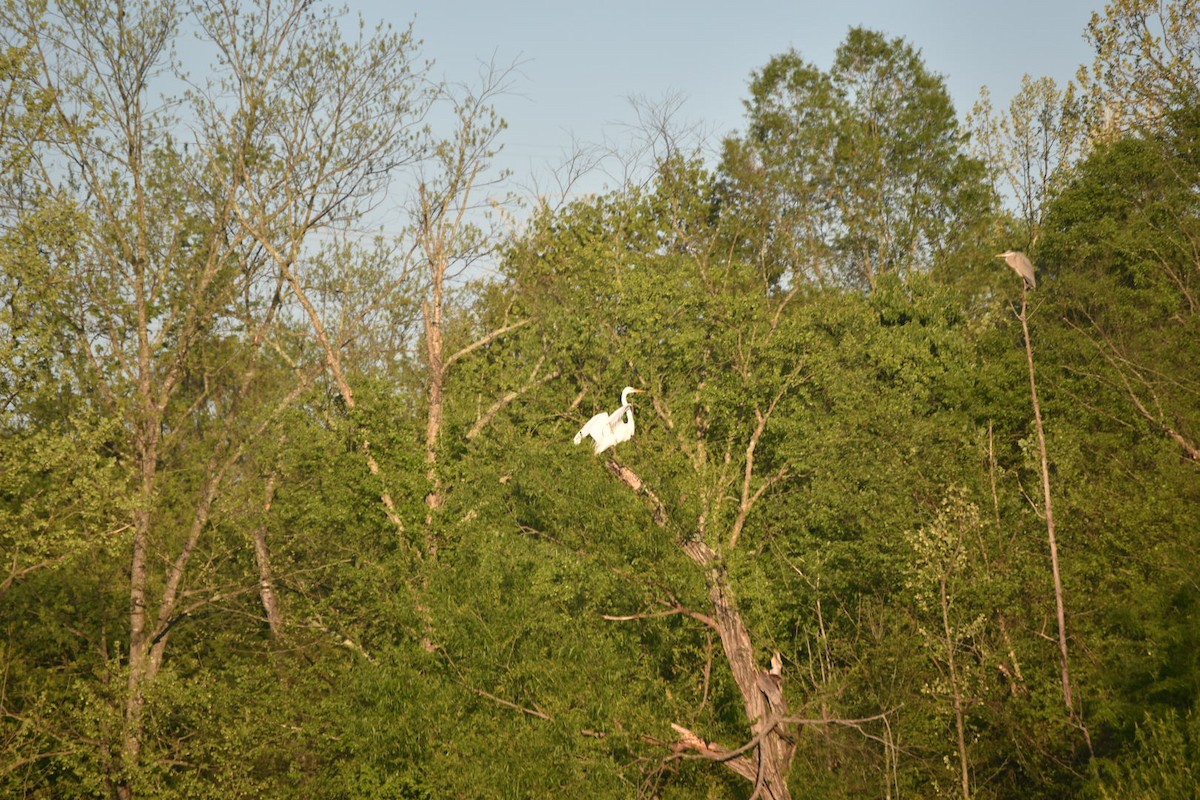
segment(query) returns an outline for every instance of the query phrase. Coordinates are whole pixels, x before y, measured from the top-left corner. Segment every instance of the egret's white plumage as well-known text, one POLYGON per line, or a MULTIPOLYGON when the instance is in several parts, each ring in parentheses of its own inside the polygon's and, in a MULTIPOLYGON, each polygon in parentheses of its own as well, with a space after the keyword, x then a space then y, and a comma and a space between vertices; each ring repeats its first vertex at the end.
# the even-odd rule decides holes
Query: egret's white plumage
POLYGON ((574 444, 579 445, 585 437, 591 436, 594 441, 594 453, 600 453, 622 442, 629 440, 634 434, 635 424, 629 395, 642 392, 641 390, 626 386, 621 395, 621 406, 612 413, 599 413, 593 416, 579 431, 574 438, 574 444))
POLYGON ((997 258, 1003 258, 1007 264, 1011 268, 1022 278, 1029 289, 1036 288, 1035 268, 1029 258, 1022 252, 1009 250, 994 256, 997 258))

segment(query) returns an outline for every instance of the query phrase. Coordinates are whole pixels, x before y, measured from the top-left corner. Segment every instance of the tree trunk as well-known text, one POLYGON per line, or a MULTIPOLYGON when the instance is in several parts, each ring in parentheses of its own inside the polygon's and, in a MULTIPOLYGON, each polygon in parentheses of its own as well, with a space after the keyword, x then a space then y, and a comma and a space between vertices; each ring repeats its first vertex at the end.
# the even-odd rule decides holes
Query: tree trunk
MULTIPOLYGON (((737 606, 731 583, 717 553, 702 541, 689 541, 681 545, 686 555, 704 571, 709 597, 713 607, 712 619, 718 632, 725 658, 741 695, 746 715, 750 722, 752 745, 734 750, 707 741, 682 726, 672 725, 680 735, 679 748, 688 749, 725 766, 753 783, 755 796, 769 800, 791 800, 787 781, 795 751, 789 732, 786 703, 777 689, 772 692, 773 700, 768 699, 769 683, 776 679, 758 666, 750 633, 737 606), (755 752, 755 758, 744 753, 755 752)), ((634 491, 650 500, 655 524, 665 527, 668 520, 665 508, 659 499, 631 469, 611 460, 607 464, 608 469, 634 491)))
POLYGON ((790 800, 791 795, 786 783, 796 748, 787 735, 788 726, 779 720, 787 715, 786 703, 773 708, 761 685, 764 673, 757 663, 750 633, 738 608, 728 576, 716 553, 704 543, 692 541, 685 544, 682 550, 703 570, 724 655, 741 694, 745 711, 751 725, 752 738, 760 739, 757 760, 747 759, 753 766, 748 771, 746 762, 735 758, 725 762, 734 771, 753 781, 761 797, 777 800, 790 800))
POLYGON ((1027 306, 1027 286, 1022 282, 1022 300, 1019 318, 1022 324, 1026 351, 1032 404, 1039 447, 1041 479, 1043 493, 1045 518, 1047 530, 1056 605, 1056 615, 1061 665, 1061 679, 1064 701, 1070 716, 1074 719, 1075 711, 1070 677, 1065 612, 1064 590, 1061 576, 1049 475, 1046 443, 1039 400, 1036 385, 1033 354, 1028 323, 1027 306))
POLYGON ((446 373, 442 322, 444 298, 443 282, 446 268, 445 263, 431 267, 434 271, 433 300, 423 305, 427 354, 429 370, 428 399, 425 451, 429 491, 426 497, 427 511, 427 526, 432 524, 432 513, 441 506, 443 501, 437 467, 437 453, 444 415, 444 393, 446 373))
POLYGON ((279 472, 275 469, 269 476, 264 493, 263 512, 263 519, 254 531, 254 543, 256 562, 259 574, 259 587, 260 599, 267 617, 268 624, 272 637, 278 639, 281 634, 283 625, 274 586, 269 550, 267 542, 267 515, 270 511, 278 484, 279 472))
POLYGON ((964 704, 958 674, 955 652, 956 646, 950 620, 950 600, 948 592, 948 573, 943 573, 940 579, 940 600, 943 629, 956 729, 959 760, 961 791, 963 800, 970 800, 970 781, 969 764, 966 745, 964 704))

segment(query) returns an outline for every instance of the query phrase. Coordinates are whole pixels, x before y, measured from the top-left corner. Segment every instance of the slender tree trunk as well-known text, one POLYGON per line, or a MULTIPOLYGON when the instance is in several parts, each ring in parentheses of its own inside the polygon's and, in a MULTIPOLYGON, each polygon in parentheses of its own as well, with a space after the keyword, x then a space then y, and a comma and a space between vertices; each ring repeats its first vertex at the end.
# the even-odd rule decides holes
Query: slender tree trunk
POLYGON ((148 572, 148 553, 151 519, 151 503, 156 483, 157 451, 157 435, 144 431, 139 446, 141 481, 137 508, 133 520, 134 532, 130 571, 130 637, 128 655, 128 675, 124 705, 120 768, 122 774, 117 783, 116 792, 121 800, 132 798, 132 790, 123 775, 139 762, 142 745, 141 731, 145 701, 144 684, 150 671, 148 663, 147 604, 148 572))
MULTIPOLYGON (((129 654, 129 675, 125 705, 125 725, 122 746, 122 765, 127 774, 137 768, 142 749, 146 687, 155 680, 163 662, 170 632, 173 626, 189 612, 180 605, 185 576, 190 562, 210 521, 212 509, 227 470, 240 456, 242 451, 227 452, 227 440, 216 447, 205 468, 203 483, 183 545, 165 570, 163 585, 158 595, 157 613, 151 626, 146 604, 148 581, 147 557, 150 525, 154 523, 149 512, 149 498, 142 497, 144 509, 138 509, 137 520, 144 530, 135 532, 134 577, 131 581, 133 597, 129 654)), ((124 776, 117 785, 117 794, 124 800, 132 797, 132 790, 124 776)))
MULTIPOLYGON (((132 788, 124 775, 135 768, 141 756, 143 714, 145 705, 144 684, 153 678, 150 660, 151 636, 148 627, 147 593, 149 586, 149 552, 153 505, 158 486, 158 462, 162 431, 162 407, 155 382, 154 351, 152 340, 150 287, 153 283, 146 274, 149 263, 143 226, 136 230, 136 244, 127 244, 126 260, 134 276, 133 287, 137 318, 136 322, 137 416, 136 420, 139 487, 137 507, 134 513, 134 537, 130 568, 130 609, 129 672, 124 707, 124 723, 121 748, 122 774, 117 786, 117 794, 124 800, 132 797, 132 788)), ((130 155, 135 167, 140 161, 140 149, 132 143, 141 141, 140 136, 130 136, 130 155)), ((140 195, 142 188, 140 170, 133 168, 135 190, 140 195)), ((145 226, 144 203, 139 201, 137 220, 145 226)))
POLYGON ((1064 592, 1060 568, 1050 483, 1045 435, 1036 384, 1033 353, 1028 323, 1027 304, 1027 289, 1023 281, 1020 317, 1023 330, 1029 375, 1031 398, 1039 447, 1041 478, 1044 502, 1044 511, 1047 530, 1056 605, 1056 615, 1061 663, 1061 679, 1064 701, 1071 717, 1076 716, 1070 676, 1067 633, 1066 629, 1064 592))
POLYGON ((940 580, 940 601, 952 699, 955 718, 960 769, 961 791, 963 800, 970 800, 970 788, 969 763, 967 755, 965 731, 965 717, 963 705, 962 690, 959 682, 955 652, 955 643, 950 621, 950 604, 947 585, 948 575, 943 573, 940 580))
MULTIPOLYGON (((346 376, 338 349, 334 345, 316 308, 295 275, 292 266, 295 262, 295 253, 286 259, 270 243, 268 239, 255 233, 256 239, 272 256, 281 270, 281 274, 305 310, 324 353, 340 394, 347 409, 352 410, 356 409, 356 401, 351 384, 346 376)), ((404 531, 404 524, 397 511, 395 501, 385 488, 379 495, 386 515, 400 533, 404 531)), ((360 446, 371 474, 377 477, 381 475, 381 469, 372 451, 370 441, 364 437, 360 446)), ((253 229, 243 216, 242 221, 253 229)), ((298 250, 300 243, 296 243, 293 248, 298 250)))
POLYGON ((256 562, 259 574, 259 590, 261 602, 267 617, 268 624, 272 637, 278 639, 282 632, 283 624, 275 591, 267 538, 267 516, 271 509, 278 484, 279 473, 277 468, 269 476, 264 493, 263 508, 263 519, 254 531, 254 543, 256 562))
POLYGON ((444 417, 444 393, 446 373, 442 320, 444 299, 443 288, 445 265, 434 268, 434 287, 432 301, 424 304, 426 346, 429 369, 429 378, 427 398, 428 404, 425 451, 429 491, 426 497, 427 511, 427 525, 432 524, 432 513, 441 506, 443 501, 437 467, 438 446, 444 417))
POLYGON ((440 92, 440 98, 448 102, 457 120, 457 127, 448 139, 435 145, 430 165, 433 180, 420 183, 414 209, 416 245, 422 256, 429 276, 429 294, 422 306, 428 373, 425 445, 426 474, 428 483, 426 524, 430 550, 436 549, 431 530, 435 513, 444 503, 445 491, 437 465, 445 412, 445 390, 450 368, 454 361, 513 327, 507 326, 482 337, 476 343, 456 352, 447 353, 444 326, 446 292, 459 274, 492 247, 491 237, 476 235, 483 231, 475 225, 476 195, 484 187, 480 183, 498 149, 495 144, 504 124, 491 104, 497 94, 505 91, 508 72, 491 66, 473 92, 440 92))

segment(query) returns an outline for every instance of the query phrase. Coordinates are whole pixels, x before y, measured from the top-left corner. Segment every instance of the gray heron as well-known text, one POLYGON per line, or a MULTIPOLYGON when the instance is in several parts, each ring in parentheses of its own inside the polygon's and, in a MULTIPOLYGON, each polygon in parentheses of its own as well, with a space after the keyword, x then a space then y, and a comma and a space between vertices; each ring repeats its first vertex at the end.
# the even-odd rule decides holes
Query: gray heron
POLYGON ((1035 268, 1029 258, 1021 251, 1008 250, 995 256, 997 258, 1003 258, 1007 264, 1011 268, 1022 278, 1029 289, 1036 288, 1035 268))

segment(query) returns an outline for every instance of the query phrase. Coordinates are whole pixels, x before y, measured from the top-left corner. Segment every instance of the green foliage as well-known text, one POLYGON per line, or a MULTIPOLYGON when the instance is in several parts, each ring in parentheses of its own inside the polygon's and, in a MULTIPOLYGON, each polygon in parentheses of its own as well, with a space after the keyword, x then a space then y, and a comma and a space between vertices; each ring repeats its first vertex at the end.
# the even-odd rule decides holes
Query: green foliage
MULTIPOLYGON (((1193 293, 1196 282, 1196 199, 1184 186, 1197 175, 1190 143, 1196 129, 1191 113, 1173 114, 1173 133, 1121 140, 1098 148, 1056 198, 1048 213, 1044 256, 1058 285, 1054 314, 1064 320, 1051 334, 1064 406, 1061 412, 1058 460, 1083 546, 1078 558, 1079 576, 1089 589, 1113 600, 1087 619, 1089 640, 1104 644, 1096 650, 1093 711, 1105 756, 1126 745, 1147 714, 1154 719, 1193 708, 1200 676, 1193 656, 1195 593, 1192 578, 1196 502, 1195 463, 1197 388, 1193 379, 1198 331, 1193 293)), ((1159 727, 1155 743, 1169 744, 1159 727)))
POLYGON ((968 238, 984 231, 992 208, 981 164, 965 154, 965 142, 942 78, 928 71, 913 45, 863 28, 853 28, 836 52, 832 68, 825 74, 793 52, 777 56, 754 76, 747 106, 749 122, 745 137, 727 139, 721 168, 728 212, 741 221, 735 241, 749 260, 756 261, 773 282, 809 280, 874 289, 880 276, 916 272, 942 263, 968 238))
POLYGON ((1127 754, 1112 762, 1101 763, 1099 767, 1098 795, 1106 800, 1124 799, 1135 800, 1186 800, 1197 796, 1197 770, 1200 764, 1197 758, 1197 738, 1200 733, 1195 714, 1191 712, 1183 719, 1173 710, 1161 717, 1147 715, 1142 725, 1138 727, 1133 746, 1127 754))
POLYGON ((1104 139, 1114 139, 1120 131, 1142 128, 1156 129, 1172 111, 1182 105, 1195 104, 1200 66, 1193 56, 1200 39, 1200 9, 1187 1, 1159 2, 1152 0, 1109 0, 1102 12, 1093 13, 1084 35, 1096 53, 1093 64, 1080 66, 1077 79, 1087 94, 1091 106, 1092 124, 1104 139))
MULTIPOLYGON (((482 342, 449 366, 437 468, 443 504, 431 514, 425 445, 429 365, 415 353, 421 286, 393 247, 340 240, 312 249, 283 229, 319 158, 338 166, 353 197, 377 184, 375 103, 423 103, 398 84, 363 105, 348 137, 310 151, 285 137, 293 117, 319 127, 333 112, 316 87, 353 81, 413 46, 406 34, 350 44, 326 26, 310 50, 291 48, 286 97, 269 109, 241 96, 241 133, 200 158, 149 123, 138 181, 107 160, 89 187, 112 205, 71 200, 68 185, 30 194, 6 217, 0 259, 0 629, 0 795, 298 798, 749 797, 753 785, 718 762, 686 757, 674 723, 731 750, 751 740, 756 723, 735 668, 764 670, 778 652, 795 758, 787 775, 795 797, 933 796, 958 792, 958 722, 973 795, 994 798, 1194 796, 1199 668, 1197 419, 1196 115, 1180 101, 1155 133, 1101 144, 1057 185, 1038 240, 1039 289, 1028 297, 1054 489, 1075 681, 1091 743, 1062 708, 1037 454, 1012 274, 989 260, 998 220, 978 162, 968 157, 943 84, 907 42, 852 29, 826 73, 791 53, 771 59, 751 83, 747 132, 728 141, 719 171, 674 151, 645 185, 538 211, 509 241, 465 240, 502 256, 497 277, 448 290, 443 321, 448 352, 482 342), (593 413, 612 410, 623 385, 638 386, 635 437, 599 457, 570 439, 593 413), (229 186, 262 195, 261 220, 229 210, 229 186), (154 629, 147 662, 131 644, 138 601, 154 629), (293 265, 264 252, 277 236, 296 246, 293 265), (141 234, 150 259, 119 251, 141 234), (298 291, 319 305, 315 328, 298 291), (137 191, 155 214, 138 219, 137 191)), ((50 145, 44 97, 14 32, 0 66, 26 104, 3 117, 5 180, 20 185, 31 149, 50 145)), ((170 19, 154 13, 130 25, 131 52, 149 63, 170 19)), ((261 38, 269 21, 256 7, 243 19, 261 38)))

